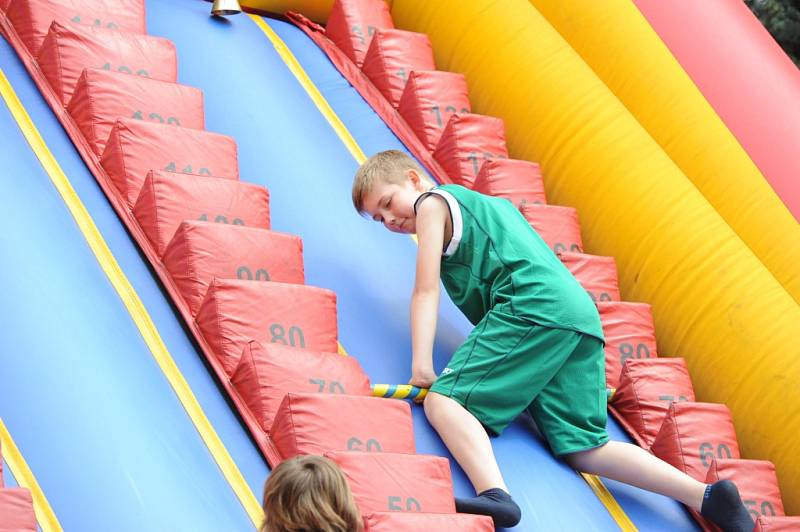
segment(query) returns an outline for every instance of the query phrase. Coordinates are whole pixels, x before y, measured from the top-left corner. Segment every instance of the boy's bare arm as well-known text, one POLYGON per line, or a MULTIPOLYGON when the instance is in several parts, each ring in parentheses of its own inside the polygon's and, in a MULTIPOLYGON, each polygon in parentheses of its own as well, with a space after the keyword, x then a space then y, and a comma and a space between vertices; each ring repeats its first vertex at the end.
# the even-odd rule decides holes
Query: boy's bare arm
POLYGON ((412 350, 412 375, 411 384, 428 388, 436 379, 432 358, 432 353, 437 321, 440 290, 440 263, 442 254, 446 221, 449 214, 444 199, 433 194, 419 205, 416 220, 416 229, 418 240, 418 250, 415 283, 411 305, 412 350))

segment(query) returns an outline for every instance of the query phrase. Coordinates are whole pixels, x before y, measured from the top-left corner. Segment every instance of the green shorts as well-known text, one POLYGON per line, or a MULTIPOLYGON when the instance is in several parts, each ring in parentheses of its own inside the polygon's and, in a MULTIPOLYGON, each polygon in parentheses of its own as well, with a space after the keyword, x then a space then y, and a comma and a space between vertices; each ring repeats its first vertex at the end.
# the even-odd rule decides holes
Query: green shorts
POLYGON ((596 338, 573 331, 542 326, 515 316, 492 310, 478 323, 465 342, 455 353, 432 387, 431 391, 454 399, 467 409, 492 433, 499 434, 520 414, 527 408, 554 453, 562 455, 594 448, 608 442, 605 382, 605 356, 602 342, 596 338))

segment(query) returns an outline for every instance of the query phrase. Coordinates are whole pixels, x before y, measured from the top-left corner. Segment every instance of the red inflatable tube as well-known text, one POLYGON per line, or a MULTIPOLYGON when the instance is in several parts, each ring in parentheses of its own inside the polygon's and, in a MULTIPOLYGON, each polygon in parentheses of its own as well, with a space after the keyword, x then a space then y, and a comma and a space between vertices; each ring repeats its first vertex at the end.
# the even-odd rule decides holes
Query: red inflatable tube
POLYGON ((146 34, 144 1, 140 0, 11 0, 6 10, 6 14, 17 34, 34 57, 37 55, 53 20, 72 25, 83 25, 146 34))
POLYGON ((362 70, 393 107, 397 107, 409 76, 411 72, 421 70, 435 70, 435 66, 431 44, 427 35, 419 33, 393 29, 380 29, 375 32, 363 61, 362 70))
POLYGON ((760 516, 756 522, 754 532, 795 532, 800 531, 800 517, 770 517, 760 516))
POLYGON ((340 49, 360 68, 363 63, 365 56, 374 34, 378 29, 393 29, 394 27, 388 5, 382 0, 335 0, 326 25, 326 35, 340 49))
POLYGON ((560 252, 559 258, 576 278, 595 302, 620 301, 616 263, 613 257, 598 256, 571 252, 560 252))
POLYGON ((471 113, 471 106, 469 100, 466 80, 463 74, 435 71, 418 70, 410 73, 398 105, 398 111, 421 141, 427 150, 433 152, 451 116, 456 113, 471 113))
POLYGON ((186 128, 178 128, 168 125, 132 119, 119 119, 113 126, 100 162, 129 207, 133 207, 139 195, 146 176, 150 170, 161 170, 172 172, 239 179, 237 148, 235 140, 228 136, 201 130, 186 128))
POLYGON ((453 183, 462 185, 468 188, 472 188, 481 166, 486 161, 497 158, 508 158, 503 119, 475 114, 467 114, 457 113, 452 115, 447 123, 433 154, 434 159, 443 167, 453 183))
POLYGON ((374 512, 364 516, 365 532, 394 532, 402 530, 427 531, 492 532, 495 530, 492 519, 488 516, 464 514, 456 514, 412 513, 396 511, 392 512, 374 512))
POLYGON ((265 432, 269 432, 276 414, 286 393, 326 393, 371 396, 371 389, 369 380, 356 358, 339 354, 297 349, 276 344, 263 344, 251 342, 246 345, 231 379, 234 386, 258 421, 265 432))
POLYGON ((72 25, 67 26, 54 20, 40 50, 37 61, 43 73, 58 97, 64 105, 68 103, 81 73, 86 67, 121 72, 171 82, 177 81, 177 59, 174 44, 167 39, 140 34, 72 25))
POLYGON ((79 78, 70 101, 67 106, 67 110, 97 155, 101 155, 113 126, 119 118, 132 118, 152 122, 198 129, 204 129, 204 118, 203 95, 199 89, 174 83, 150 79, 134 75, 95 69, 85 69, 79 78))
POLYGON ((613 400, 613 406, 624 422, 627 430, 639 436, 638 440, 646 447, 652 445, 664 420, 671 403, 675 401, 696 401, 690 377, 685 362, 682 358, 655 359, 628 359, 623 367, 613 400))
POLYGON ((133 209, 133 213, 159 257, 163 255, 176 230, 184 220, 196 220, 252 227, 269 230, 269 193, 264 187, 235 180, 158 171, 151 171, 147 175, 138 199, 133 209))
POLYGON ((357 504, 364 515, 374 512, 417 512, 455 514, 455 504, 451 476, 448 459, 436 456, 388 453, 367 453, 329 452, 324 454, 339 465, 345 475, 357 504))
POLYGON ((704 482, 709 484, 724 479, 731 480, 736 484, 743 502, 755 521, 762 516, 766 517, 783 516, 785 513, 775 468, 773 462, 758 460, 742 460, 714 459, 704 482))
POLYGON ((495 158, 487 160, 482 164, 473 186, 474 190, 489 195, 506 198, 519 208, 527 204, 547 204, 540 166, 536 163, 520 160, 495 158))
POLYGON ((27 532, 37 532, 38 528, 33 506, 32 497, 28 489, 20 488, 0 488, 0 531, 27 532))
POLYGON ((402 453, 415 453, 415 448, 412 419, 409 404, 401 400, 351 395, 308 393, 288 393, 284 397, 276 413, 270 432, 270 436, 276 449, 284 459, 306 454, 321 454, 327 451, 359 451, 365 454, 402 453))
POLYGON ((621 302, 598 302, 597 305, 602 324, 605 341, 607 387, 617 388, 619 384, 620 374, 623 364, 629 359, 653 358, 658 357, 651 305, 643 303, 621 302))
POLYGON ((725 405, 708 403, 682 402, 672 402, 651 449, 655 455, 698 480, 703 482, 714 458, 740 459, 740 454, 737 439, 729 409, 725 405))
POLYGON ((576 209, 569 207, 546 205, 524 204, 521 209, 523 215, 538 234, 557 255, 567 251, 572 252, 583 253, 583 246, 580 231, 580 226, 576 209))
POLYGON ((336 300, 336 294, 330 290, 309 286, 283 283, 214 279, 196 316, 196 322, 205 339, 224 368, 227 375, 232 375, 236 368, 243 349, 248 342, 275 343, 317 351, 338 352, 336 300))
POLYGON ((12 0, 0 0, 0 12, 5 12, 7 8, 11 1, 12 0))

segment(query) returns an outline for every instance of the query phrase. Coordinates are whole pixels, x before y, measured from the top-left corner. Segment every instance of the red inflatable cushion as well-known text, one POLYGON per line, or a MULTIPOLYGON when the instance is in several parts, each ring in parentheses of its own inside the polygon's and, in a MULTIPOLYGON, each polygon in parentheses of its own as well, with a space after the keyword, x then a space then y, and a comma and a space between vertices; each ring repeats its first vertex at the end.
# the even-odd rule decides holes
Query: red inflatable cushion
POLYGON ((651 448, 655 455, 701 482, 705 480, 707 471, 714 458, 740 458, 739 448, 730 412, 726 405, 707 403, 683 402, 672 402, 666 416, 651 448))
POLYGON ((427 35, 419 33, 393 29, 378 29, 374 35, 365 56, 362 67, 363 72, 394 107, 398 106, 406 83, 411 72, 421 70, 435 70, 435 66, 431 44, 427 35))
POLYGON ((471 113, 466 78, 461 74, 447 72, 418 70, 410 73, 398 105, 398 110, 428 151, 434 151, 451 116, 456 113, 471 113))
POLYGON ((525 204, 520 210, 525 218, 539 235, 555 253, 560 254, 567 251, 572 252, 582 253, 583 249, 580 226, 576 209, 569 207, 546 205, 525 204))
POLYGON ((223 366, 227 375, 233 375, 244 347, 249 342, 274 343, 324 352, 338 352, 337 329, 336 294, 330 290, 309 286, 284 283, 214 279, 196 316, 196 321, 204 337, 223 366))
POLYGON ((467 114, 457 113, 452 115, 446 125, 433 154, 434 159, 440 164, 453 183, 462 185, 468 188, 473 188, 474 182, 478 175, 482 164, 486 161, 498 158, 508 158, 503 119, 475 114, 467 114))
POLYGON ((379 29, 390 29, 394 28, 388 5, 382 0, 335 0, 326 25, 326 36, 354 62, 361 69, 368 48, 375 32, 379 29))
POLYGON ((371 396, 371 387, 367 376, 355 358, 337 353, 330 353, 298 349, 276 344, 263 344, 251 342, 246 345, 231 379, 234 386, 258 421, 263 430, 269 432, 276 414, 286 393, 327 393, 371 396))
POLYGON ((605 341, 606 367, 606 378, 608 387, 615 388, 619 386, 620 373, 623 366, 628 359, 652 358, 658 357, 651 305, 643 303, 621 302, 598 302, 597 305, 602 324, 605 341))
POLYGON ((387 453, 373 453, 329 452, 324 454, 340 466, 349 484, 357 505, 363 514, 375 512, 400 512, 455 513, 455 506, 451 475, 448 460, 442 457, 426 455, 387 453))
POLYGON ((36 57, 53 20, 68 24, 83 25, 146 34, 144 1, 140 0, 11 0, 6 10, 7 16, 19 36, 32 55, 36 57))
POLYGON ((583 287, 595 302, 620 301, 616 263, 613 257, 598 256, 580 253, 568 252, 560 252, 559 258, 583 287))
POLYGON ((32 497, 29 490, 24 488, 0 488, 0 530, 6 531, 23 532, 37 532, 38 528, 33 506, 32 497))
POLYGON ((400 453, 415 453, 415 448, 412 419, 409 404, 402 400, 352 395, 309 393, 287 393, 281 402, 271 427, 270 436, 281 457, 285 459, 304 454, 321 454, 327 451, 359 451, 367 453, 395 452, 400 453))
POLYGON ((374 512, 364 516, 365 532, 394 532, 402 530, 429 531, 492 532, 495 530, 492 520, 489 516, 464 514, 422 513, 394 512, 374 512))
POLYGON ((304 284, 304 273, 302 249, 302 241, 299 237, 256 228, 227 224, 196 221, 184 221, 179 226, 163 255, 162 260, 187 304, 192 315, 196 314, 213 278, 264 281, 304 284))
POLYGON ((69 102, 78 79, 85 67, 126 73, 174 83, 177 79, 177 59, 174 45, 170 40, 141 34, 72 25, 66 26, 54 20, 41 47, 37 61, 42 71, 61 102, 65 105, 69 102))
POLYGON ((269 193, 264 187, 235 180, 158 171, 150 171, 146 178, 133 212, 159 257, 163 255, 176 230, 184 220, 196 220, 269 229, 269 193))
POLYGON ((796 532, 800 530, 800 517, 770 517, 760 516, 756 522, 754 532, 796 532))
POLYGON ((101 155, 114 123, 120 118, 131 118, 172 125, 200 129, 204 128, 203 94, 199 89, 175 83, 151 79, 139 76, 107 71, 100 69, 85 69, 79 78, 67 107, 68 111, 97 155, 101 155))
POLYGON ((714 459, 704 481, 709 484, 724 479, 733 481, 737 485, 742 501, 755 521, 762 516, 768 517, 781 516, 785 514, 775 467, 772 462, 759 460, 746 460, 714 459))
POLYGON ((119 119, 113 126, 100 162, 112 181, 124 198, 128 206, 132 208, 138 197, 146 176, 150 170, 161 170, 172 172, 239 179, 237 147, 233 138, 224 135, 196 129, 183 128, 131 119, 119 119))
POLYGON ((473 187, 476 191, 489 195, 506 198, 519 208, 529 203, 536 204, 546 204, 546 197, 540 167, 537 163, 521 160, 493 158, 485 161, 481 166, 473 187))
POLYGON ((631 430, 640 435, 648 447, 652 444, 663 422, 670 404, 675 401, 696 401, 691 380, 685 362, 682 358, 663 358, 661 359, 629 359, 624 365, 613 400, 614 407, 624 419, 631 430))

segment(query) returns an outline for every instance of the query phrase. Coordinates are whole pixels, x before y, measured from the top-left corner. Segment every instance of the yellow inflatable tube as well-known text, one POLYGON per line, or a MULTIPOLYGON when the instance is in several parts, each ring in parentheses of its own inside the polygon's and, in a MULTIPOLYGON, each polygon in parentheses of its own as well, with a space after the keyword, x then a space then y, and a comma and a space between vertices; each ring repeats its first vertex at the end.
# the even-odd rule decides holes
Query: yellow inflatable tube
POLYGON ((580 0, 530 0, 629 110, 794 298, 800 304, 800 226, 731 132, 631 0, 606 0, 602 2, 587 2, 580 0))

